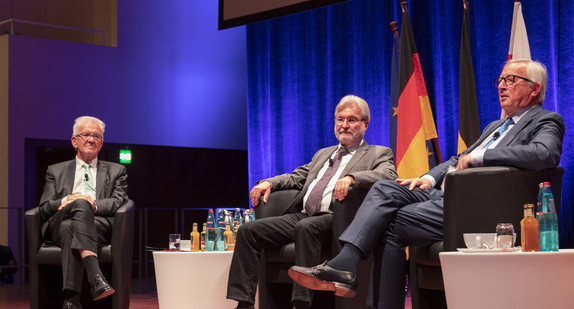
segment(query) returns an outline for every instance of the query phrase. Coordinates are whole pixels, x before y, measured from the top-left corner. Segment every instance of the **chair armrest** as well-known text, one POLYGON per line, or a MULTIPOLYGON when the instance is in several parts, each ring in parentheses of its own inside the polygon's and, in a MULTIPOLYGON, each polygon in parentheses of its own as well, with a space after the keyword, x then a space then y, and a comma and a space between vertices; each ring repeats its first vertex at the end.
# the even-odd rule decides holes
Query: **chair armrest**
POLYGON ((540 171, 522 170, 511 167, 483 167, 462 170, 450 173, 446 176, 444 198, 444 251, 454 251, 458 248, 465 247, 462 233, 473 232, 495 232, 496 223, 509 222, 513 224, 517 233, 517 243, 520 243, 520 235, 519 231, 520 221, 523 217, 523 203, 537 203, 538 183, 546 181, 551 182, 557 210, 559 213, 561 195, 562 181, 564 169, 560 167, 540 171))
POLYGON ((114 308, 129 308, 129 297, 131 288, 132 261, 133 253, 134 217, 135 208, 133 200, 128 200, 125 204, 118 208, 114 216, 114 224, 112 230, 111 253, 112 251, 112 285, 118 287, 124 287, 117 290, 112 300, 114 308))
POLYGON ((43 243, 42 230, 43 221, 40 212, 39 207, 36 207, 25 212, 25 226, 27 235, 28 245, 28 250, 30 259, 34 258, 34 262, 35 262, 38 250, 43 243))
POLYGON ((294 200, 301 191, 297 190, 280 190, 271 193, 268 198, 267 204, 263 202, 262 197, 260 199, 259 205, 255 207, 255 214, 256 218, 262 218, 275 216, 279 216, 283 214, 287 208, 294 200))
POLYGON ((116 253, 124 255, 124 254, 129 253, 130 261, 131 262, 133 247, 134 210, 134 202, 129 199, 126 203, 118 208, 114 216, 114 221, 112 231, 112 239, 111 243, 112 247, 112 257, 116 256, 116 253))
POLYGON ((345 199, 341 201, 334 199, 332 203, 333 207, 333 248, 335 252, 339 252, 341 248, 340 243, 338 239, 352 221, 355 215, 369 190, 367 189, 361 189, 350 187, 347 195, 345 199))

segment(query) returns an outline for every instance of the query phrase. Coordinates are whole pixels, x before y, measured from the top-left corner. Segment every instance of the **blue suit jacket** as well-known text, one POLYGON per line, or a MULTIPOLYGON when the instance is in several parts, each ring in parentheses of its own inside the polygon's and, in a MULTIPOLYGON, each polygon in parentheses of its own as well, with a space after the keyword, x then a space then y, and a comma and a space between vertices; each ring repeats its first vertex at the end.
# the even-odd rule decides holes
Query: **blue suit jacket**
MULTIPOLYGON (((486 150, 483 159, 483 166, 511 166, 523 169, 538 170, 555 167, 559 164, 562 151, 562 144, 565 130, 563 118, 557 113, 543 109, 540 105, 536 105, 524 115, 519 122, 514 125, 498 144, 495 148, 486 150)), ((437 186, 441 184, 450 166, 456 166, 459 156, 453 156, 447 161, 437 166, 427 173, 436 180, 437 186)), ((486 127, 478 140, 460 155, 469 153, 479 146, 487 137, 503 123, 504 118, 491 123, 486 127)))

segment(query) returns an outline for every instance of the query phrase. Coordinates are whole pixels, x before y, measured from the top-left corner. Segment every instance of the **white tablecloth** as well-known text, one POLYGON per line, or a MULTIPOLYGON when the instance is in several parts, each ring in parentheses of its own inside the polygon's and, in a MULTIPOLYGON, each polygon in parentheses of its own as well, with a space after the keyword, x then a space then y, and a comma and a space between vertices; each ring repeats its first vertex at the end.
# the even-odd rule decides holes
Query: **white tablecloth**
POLYGON ((448 309, 518 308, 523 309, 557 309, 574 308, 574 249, 568 249, 557 252, 503 252, 481 253, 446 252, 440 253, 440 258, 444 281, 448 309))
POLYGON ((161 309, 191 308, 212 309, 227 309, 236 307, 236 302, 225 298, 227 289, 228 276, 233 252, 153 252, 159 305, 161 309))

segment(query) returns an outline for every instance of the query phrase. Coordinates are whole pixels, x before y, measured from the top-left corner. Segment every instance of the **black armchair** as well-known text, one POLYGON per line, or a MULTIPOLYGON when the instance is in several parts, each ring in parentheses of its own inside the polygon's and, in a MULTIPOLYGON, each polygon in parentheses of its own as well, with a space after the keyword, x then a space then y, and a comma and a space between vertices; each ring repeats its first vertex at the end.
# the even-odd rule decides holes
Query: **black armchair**
MULTIPOLYGON (((132 258, 133 250, 134 206, 133 200, 129 200, 118 209, 114 216, 111 244, 103 247, 99 257, 100 265, 104 274, 116 291, 113 296, 94 302, 89 291, 89 285, 86 278, 84 281, 81 301, 84 308, 103 308, 128 309, 131 284, 132 258)), ((61 248, 44 243, 41 233, 43 223, 38 206, 25 213, 25 220, 28 243, 30 287, 30 308, 34 309, 41 308, 61 308, 63 300, 62 291, 61 248)))
MULTIPOLYGON (((295 264, 295 253, 294 242, 279 248, 265 249, 261 254, 259 274, 258 298, 260 308, 272 309, 279 308, 292 308, 291 300, 291 289, 292 281, 287 273, 288 269, 295 264)), ((322 260, 330 259, 340 251, 342 247, 338 238, 353 219, 368 190, 350 188, 348 196, 342 201, 334 201, 333 206, 333 236, 331 244, 323 247, 321 256, 322 260)), ((321 303, 320 308, 367 308, 366 303, 372 256, 361 262, 359 267, 357 295, 351 299, 336 297, 332 293, 316 291, 314 297, 313 304, 321 303)), ((255 210, 257 218, 261 218, 281 215, 286 207, 295 197, 300 192, 297 190, 285 190, 274 192, 270 195, 266 204, 261 203, 255 210)))
POLYGON ((446 308, 446 304, 442 274, 439 258, 439 253, 443 251, 455 251, 459 248, 466 248, 462 233, 479 232, 494 232, 497 223, 504 222, 511 222, 514 226, 517 233, 517 243, 520 243, 520 222, 523 217, 523 204, 537 202, 538 183, 550 180, 558 214, 560 207, 562 181, 564 169, 560 167, 540 171, 522 170, 511 167, 486 167, 469 169, 453 172, 446 176, 444 200, 444 240, 425 247, 410 247, 410 279, 412 303, 412 309, 429 309, 446 308))

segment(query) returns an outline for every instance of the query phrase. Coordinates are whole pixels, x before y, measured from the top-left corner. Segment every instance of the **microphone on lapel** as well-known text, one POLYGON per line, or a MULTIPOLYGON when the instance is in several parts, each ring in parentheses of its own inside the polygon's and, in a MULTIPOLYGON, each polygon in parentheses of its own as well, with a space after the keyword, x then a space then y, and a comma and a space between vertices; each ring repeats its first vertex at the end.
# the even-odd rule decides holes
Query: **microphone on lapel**
POLYGON ((332 167, 334 163, 333 159, 331 158, 329 158, 329 167, 332 167))
POLYGON ((85 181, 89 181, 89 177, 86 173, 85 176, 85 181))
POLYGON ((493 136, 493 140, 495 140, 499 138, 500 134, 498 131, 496 131, 493 136))

